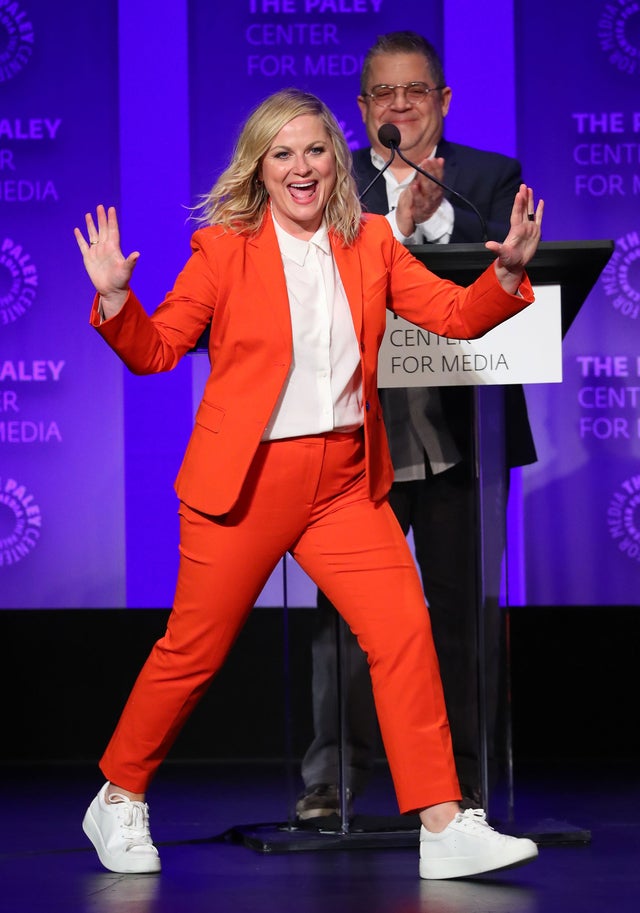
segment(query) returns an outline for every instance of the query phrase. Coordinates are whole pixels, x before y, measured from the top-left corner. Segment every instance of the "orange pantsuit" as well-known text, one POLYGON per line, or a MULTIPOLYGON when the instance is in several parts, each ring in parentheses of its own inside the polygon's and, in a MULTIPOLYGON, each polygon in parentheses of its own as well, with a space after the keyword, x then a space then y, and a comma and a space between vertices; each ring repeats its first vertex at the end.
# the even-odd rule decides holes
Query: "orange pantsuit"
POLYGON ((269 576, 284 553, 288 550, 344 617, 368 656, 378 717, 400 810, 404 812, 460 797, 437 662, 421 583, 405 538, 385 498, 393 477, 377 390, 377 355, 388 309, 438 334, 461 338, 476 337, 533 301, 529 280, 524 280, 517 296, 504 293, 491 266, 468 291, 434 276, 394 239, 384 217, 366 216, 360 238, 347 249, 330 233, 332 249, 348 299, 360 348, 363 380, 364 428, 352 433, 336 432, 269 442, 261 439, 290 368, 292 346, 289 307, 280 255, 269 213, 258 235, 249 238, 212 227, 194 233, 192 255, 163 304, 149 317, 131 292, 120 314, 101 324, 95 301, 91 321, 134 373, 151 373, 170 369, 191 348, 211 320, 209 354, 212 367, 176 485, 180 503, 180 564, 174 604, 165 635, 157 642, 139 676, 100 764, 103 772, 116 786, 143 793, 190 713, 219 668, 269 576))

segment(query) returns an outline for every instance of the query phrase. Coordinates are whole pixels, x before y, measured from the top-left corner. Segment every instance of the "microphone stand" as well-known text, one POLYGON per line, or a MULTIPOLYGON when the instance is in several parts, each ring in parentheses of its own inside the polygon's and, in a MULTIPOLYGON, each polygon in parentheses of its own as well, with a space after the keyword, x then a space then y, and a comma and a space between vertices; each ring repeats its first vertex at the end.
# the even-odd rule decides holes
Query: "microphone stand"
POLYGON ((400 156, 400 152, 395 145, 390 146, 391 151, 391 155, 389 159, 365 188, 363 192, 359 196, 359 200, 361 201, 371 188, 378 180, 392 163, 395 157, 396 150, 400 156))
MULTIPOLYGON (((428 172, 424 170, 410 160, 404 155, 395 141, 391 139, 390 146, 393 152, 397 152, 398 156, 407 164, 419 173, 445 190, 473 210, 479 219, 482 231, 482 242, 488 241, 488 235, 486 223, 478 208, 469 200, 428 172)), ((393 154, 392 157, 387 164, 390 164, 393 159, 393 154)), ((370 185, 365 191, 369 189, 370 185)))

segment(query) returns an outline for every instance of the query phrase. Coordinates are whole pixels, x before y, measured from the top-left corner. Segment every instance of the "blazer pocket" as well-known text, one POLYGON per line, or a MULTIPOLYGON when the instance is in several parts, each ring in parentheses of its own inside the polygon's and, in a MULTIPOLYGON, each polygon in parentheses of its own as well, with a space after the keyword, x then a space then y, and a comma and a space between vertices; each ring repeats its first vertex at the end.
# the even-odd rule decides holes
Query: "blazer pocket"
POLYGON ((215 433, 219 432, 226 413, 224 409, 210 404, 203 400, 200 404, 195 417, 196 423, 215 433))

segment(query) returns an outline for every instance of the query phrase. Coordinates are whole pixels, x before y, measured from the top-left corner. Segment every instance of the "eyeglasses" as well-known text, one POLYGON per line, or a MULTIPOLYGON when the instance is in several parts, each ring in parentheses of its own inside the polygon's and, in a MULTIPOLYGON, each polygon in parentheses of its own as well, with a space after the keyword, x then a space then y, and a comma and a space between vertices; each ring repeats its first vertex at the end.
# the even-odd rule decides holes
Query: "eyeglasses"
POLYGON ((405 92, 407 102, 414 104, 418 104, 424 100, 431 92, 440 90, 446 87, 441 85, 432 87, 423 82, 411 82, 407 84, 389 85, 382 84, 374 86, 369 93, 364 93, 364 97, 370 97, 379 106, 385 108, 392 104, 395 99, 397 91, 401 89, 405 92))

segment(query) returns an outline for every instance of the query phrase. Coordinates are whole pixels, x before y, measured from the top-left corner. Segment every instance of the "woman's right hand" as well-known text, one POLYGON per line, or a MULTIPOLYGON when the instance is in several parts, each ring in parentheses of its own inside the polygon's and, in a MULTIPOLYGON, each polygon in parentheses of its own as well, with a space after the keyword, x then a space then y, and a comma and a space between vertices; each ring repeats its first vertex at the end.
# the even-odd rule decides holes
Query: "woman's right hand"
POLYGON ((88 241, 78 227, 74 228, 74 235, 82 254, 85 267, 90 278, 100 297, 101 312, 106 320, 114 315, 123 307, 129 290, 129 282, 136 263, 140 255, 136 250, 125 258, 121 251, 119 229, 115 207, 109 207, 107 212, 102 204, 96 208, 97 228, 91 213, 85 215, 88 241))

